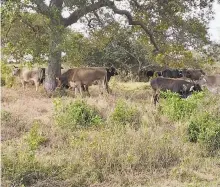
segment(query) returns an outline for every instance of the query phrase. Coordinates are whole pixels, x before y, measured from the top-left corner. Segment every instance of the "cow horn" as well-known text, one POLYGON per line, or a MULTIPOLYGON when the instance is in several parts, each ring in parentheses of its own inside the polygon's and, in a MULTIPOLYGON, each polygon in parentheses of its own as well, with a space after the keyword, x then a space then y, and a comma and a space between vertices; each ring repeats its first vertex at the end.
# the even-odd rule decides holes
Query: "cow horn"
POLYGON ((195 85, 191 86, 189 91, 191 92, 192 90, 193 92, 194 86, 195 85))

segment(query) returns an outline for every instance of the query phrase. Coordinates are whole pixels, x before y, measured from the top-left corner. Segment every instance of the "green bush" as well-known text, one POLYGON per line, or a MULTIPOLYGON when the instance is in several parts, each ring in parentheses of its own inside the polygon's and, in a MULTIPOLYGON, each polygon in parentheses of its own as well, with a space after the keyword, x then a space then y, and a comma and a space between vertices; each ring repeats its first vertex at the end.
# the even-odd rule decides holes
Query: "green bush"
POLYGON ((14 77, 12 75, 12 71, 10 67, 5 63, 1 62, 1 86, 7 85, 5 86, 9 87, 13 87, 12 86, 14 83, 14 77))
POLYGON ((208 151, 214 151, 218 149, 220 149, 220 117, 211 113, 203 112, 196 116, 191 119, 189 123, 188 130, 188 136, 190 141, 193 142, 197 142, 197 141, 203 144, 204 144, 208 151))
POLYGON ((95 109, 90 106, 82 100, 76 100, 75 102, 71 102, 68 104, 62 104, 60 99, 55 99, 57 100, 54 100, 55 109, 54 118, 55 116, 55 121, 59 126, 71 129, 73 130, 77 128, 83 128, 95 126, 98 126, 104 123, 101 117, 95 109))
POLYGON ((140 113, 136 108, 129 105, 129 104, 122 100, 118 100, 115 107, 114 110, 110 116, 110 120, 113 124, 128 125, 136 126, 140 124, 140 113))
POLYGON ((189 118, 197 109, 198 105, 202 100, 204 97, 204 93, 202 92, 197 93, 193 93, 191 97, 189 97, 186 99, 181 99, 178 94, 167 91, 169 92, 161 92, 161 97, 165 97, 167 99, 162 100, 160 110, 163 114, 165 114, 171 119, 175 121, 182 120, 189 118))
POLYGON ((36 120, 33 124, 32 128, 31 129, 26 138, 27 143, 31 151, 35 151, 40 145, 46 141, 46 138, 40 134, 39 129, 39 122, 37 121, 36 120))

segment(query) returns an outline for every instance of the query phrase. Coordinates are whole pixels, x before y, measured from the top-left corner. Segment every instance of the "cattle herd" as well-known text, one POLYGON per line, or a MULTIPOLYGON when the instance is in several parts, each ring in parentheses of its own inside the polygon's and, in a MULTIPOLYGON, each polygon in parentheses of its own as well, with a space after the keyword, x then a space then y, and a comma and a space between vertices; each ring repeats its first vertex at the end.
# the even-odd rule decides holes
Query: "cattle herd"
MULTIPOLYGON (((160 91, 165 91, 169 90, 172 92, 178 93, 182 98, 186 98, 191 95, 195 91, 202 91, 202 88, 205 87, 211 92, 216 94, 220 92, 220 74, 208 76, 203 70, 199 69, 193 69, 189 68, 187 69, 165 69, 161 71, 143 69, 139 71, 139 76, 145 77, 149 80, 151 78, 150 84, 153 90, 153 98, 155 106, 159 99, 159 95, 160 91)), ((116 68, 112 66, 113 67, 85 67, 79 68, 65 69, 61 68, 61 75, 58 77, 56 77, 56 84, 58 88, 64 89, 68 89, 72 88, 76 95, 77 89, 82 96, 82 92, 87 92, 90 96, 88 88, 93 84, 98 84, 101 93, 103 93, 103 89, 109 92, 108 82, 112 76, 118 75, 116 68)), ((47 68, 38 68, 31 70, 24 68, 19 68, 14 66, 12 73, 13 76, 18 76, 25 90, 26 83, 30 82, 34 83, 37 91, 40 84, 44 84, 45 76, 46 78, 47 68)))

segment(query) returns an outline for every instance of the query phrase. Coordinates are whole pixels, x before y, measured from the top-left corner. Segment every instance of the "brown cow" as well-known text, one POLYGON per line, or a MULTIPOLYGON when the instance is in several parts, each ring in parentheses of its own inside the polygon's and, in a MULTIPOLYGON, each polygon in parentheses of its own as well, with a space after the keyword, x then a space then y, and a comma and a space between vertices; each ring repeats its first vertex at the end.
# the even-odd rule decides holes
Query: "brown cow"
POLYGON ((81 96, 82 94, 82 87, 85 86, 88 93, 89 95, 88 88, 88 87, 92 85, 94 81, 98 81, 99 87, 100 89, 101 85, 109 94, 109 91, 107 79, 107 72, 105 68, 78 68, 77 70, 76 68, 74 75, 69 83, 72 88, 77 88, 80 92, 81 96))
POLYGON ((63 74, 58 78, 59 86, 66 85, 67 85, 75 89, 75 93, 77 88, 82 96, 82 90, 85 91, 87 91, 89 95, 88 89, 89 85, 90 87, 96 80, 99 84, 100 87, 102 85, 106 90, 108 92, 107 74, 107 70, 104 68, 99 68, 97 67, 93 68, 88 67, 86 68, 78 68, 70 69, 63 74))

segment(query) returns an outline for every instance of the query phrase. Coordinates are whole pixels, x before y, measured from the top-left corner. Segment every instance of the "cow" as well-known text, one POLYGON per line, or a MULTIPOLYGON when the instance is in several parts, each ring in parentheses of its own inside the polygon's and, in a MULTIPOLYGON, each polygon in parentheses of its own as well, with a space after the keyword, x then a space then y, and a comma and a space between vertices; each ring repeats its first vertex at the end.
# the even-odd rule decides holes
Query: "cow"
POLYGON ((182 70, 174 69, 172 71, 172 78, 181 78, 182 76, 182 70))
POLYGON ((166 69, 162 71, 162 75, 163 77, 172 78, 172 71, 170 69, 166 69))
POLYGON ((104 68, 78 68, 80 69, 76 69, 74 74, 73 77, 70 82, 69 81, 71 87, 75 89, 76 92, 76 88, 78 89, 81 95, 82 95, 82 87, 85 86, 85 89, 88 93, 90 95, 88 91, 88 87, 92 85, 95 82, 93 81, 98 81, 99 87, 100 89, 100 86, 103 86, 106 90, 108 94, 109 92, 107 78, 107 70, 104 68))
POLYGON ((202 75, 199 80, 198 83, 199 84, 201 85, 199 86, 206 87, 207 87, 207 89, 211 92, 216 94, 220 93, 220 75, 216 75, 206 76, 202 75))
POLYGON ((183 77, 189 78, 190 79, 194 81, 198 81, 202 75, 205 75, 205 72, 201 69, 194 69, 190 68, 188 69, 183 69, 182 72, 183 77))
POLYGON ((144 76, 145 77, 147 78, 147 82, 152 76, 153 78, 155 71, 153 70, 148 70, 144 68, 142 69, 138 72, 139 80, 143 80, 144 76))
POLYGON ((163 77, 172 78, 178 78, 182 77, 182 71, 177 69, 166 69, 162 71, 162 75, 163 77))
POLYGON ((202 91, 200 85, 193 82, 189 82, 182 79, 174 79, 168 78, 158 77, 151 80, 150 84, 154 92, 153 97, 155 107, 157 102, 159 101, 159 92, 161 91, 165 91, 169 90, 172 92, 178 93, 182 98, 186 98, 194 91, 202 91))
POLYGON ((78 68, 70 69, 59 77, 57 79, 59 83, 57 84, 60 85, 66 85, 66 84, 72 88, 75 89, 75 93, 77 88, 82 96, 82 90, 85 91, 87 91, 88 95, 90 95, 88 89, 88 87, 92 85, 96 80, 100 86, 102 85, 106 90, 109 94, 107 76, 107 72, 106 68, 90 67, 86 67, 88 68, 78 68))
POLYGON ((41 81, 40 74, 41 76, 41 70, 37 69, 31 70, 25 68, 21 68, 14 66, 14 69, 12 71, 12 75, 15 76, 19 77, 20 80, 22 84, 24 90, 25 88, 26 83, 33 81, 35 85, 36 89, 37 92, 38 90, 38 88, 41 81))
MULTIPOLYGON (((61 81, 62 83, 61 84, 62 86, 60 87, 68 89, 69 87, 69 78, 67 77, 70 77, 70 71, 73 76, 75 69, 81 69, 79 68, 72 68, 74 69, 64 71, 62 74, 61 72, 61 77, 59 78, 63 79, 61 81)), ((98 69, 102 69, 107 71, 107 82, 109 82, 112 76, 118 75, 118 73, 115 67, 111 66, 112 67, 88 67, 91 68, 98 69)), ((87 91, 88 93, 88 89, 85 84, 82 88, 83 91, 87 91)), ((98 84, 98 81, 94 81, 93 84, 98 84)), ((62 72, 62 70, 60 71, 62 72)))

